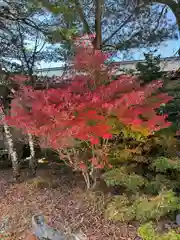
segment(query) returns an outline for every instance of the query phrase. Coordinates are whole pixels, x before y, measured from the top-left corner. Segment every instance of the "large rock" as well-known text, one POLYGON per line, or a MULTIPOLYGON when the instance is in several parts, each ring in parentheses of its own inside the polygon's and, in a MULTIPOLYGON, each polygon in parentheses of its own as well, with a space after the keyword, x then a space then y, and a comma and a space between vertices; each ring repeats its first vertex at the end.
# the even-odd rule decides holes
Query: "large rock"
POLYGON ((87 240, 87 238, 81 234, 73 234, 70 236, 65 236, 64 234, 45 223, 45 220, 43 216, 41 215, 36 215, 32 217, 32 229, 33 235, 37 237, 38 240, 74 240, 87 240))
POLYGON ((53 240, 65 240, 65 236, 62 234, 57 230, 51 227, 45 223, 45 220, 43 216, 39 215, 36 215, 32 217, 32 231, 35 236, 40 240, 46 240, 44 239, 53 240))
POLYGON ((177 214, 176 217, 176 223, 179 227, 180 225, 180 214, 177 214))

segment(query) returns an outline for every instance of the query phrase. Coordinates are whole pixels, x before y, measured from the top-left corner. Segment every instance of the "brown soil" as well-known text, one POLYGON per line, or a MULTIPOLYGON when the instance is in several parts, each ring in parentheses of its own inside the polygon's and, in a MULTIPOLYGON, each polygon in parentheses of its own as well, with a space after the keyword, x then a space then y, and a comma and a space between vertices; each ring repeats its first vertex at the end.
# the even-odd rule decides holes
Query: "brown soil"
POLYGON ((38 171, 38 177, 32 180, 27 179, 25 171, 23 177, 25 181, 18 184, 13 184, 9 181, 12 174, 10 170, 6 171, 0 171, 0 227, 7 217, 8 219, 8 228, 6 230, 10 237, 4 239, 9 240, 25 240, 31 230, 31 219, 33 214, 43 214, 49 224, 63 231, 67 234, 71 232, 76 233, 83 233, 86 237, 86 239, 93 240, 133 240, 136 234, 135 227, 129 225, 125 225, 109 222, 104 219, 103 210, 105 199, 104 193, 100 192, 94 193, 86 192, 82 181, 72 176, 63 175, 61 172, 57 172, 56 175, 51 176, 48 170, 44 170, 38 171))

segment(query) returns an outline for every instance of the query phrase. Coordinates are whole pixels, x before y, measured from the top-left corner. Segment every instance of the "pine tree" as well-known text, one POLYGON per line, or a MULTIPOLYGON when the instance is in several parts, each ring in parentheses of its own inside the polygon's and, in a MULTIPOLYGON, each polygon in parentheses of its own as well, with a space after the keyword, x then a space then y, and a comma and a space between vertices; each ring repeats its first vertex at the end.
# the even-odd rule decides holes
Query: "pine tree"
POLYGON ((153 80, 160 79, 162 76, 160 64, 160 55, 158 56, 153 56, 152 54, 148 54, 144 53, 145 61, 143 63, 139 62, 136 64, 136 68, 140 75, 140 79, 145 83, 150 82, 153 80))

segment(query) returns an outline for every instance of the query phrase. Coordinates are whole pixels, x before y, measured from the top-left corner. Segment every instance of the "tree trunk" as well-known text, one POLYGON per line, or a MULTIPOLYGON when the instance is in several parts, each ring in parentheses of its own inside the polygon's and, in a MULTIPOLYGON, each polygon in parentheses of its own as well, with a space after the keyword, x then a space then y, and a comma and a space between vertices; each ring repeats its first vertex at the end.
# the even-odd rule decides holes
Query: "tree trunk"
POLYGON ((95 30, 96 36, 94 42, 93 40, 93 45, 96 50, 100 50, 102 46, 102 28, 101 24, 102 10, 102 0, 95 0, 95 7, 96 5, 95 12, 95 30))
POLYGON ((99 170, 95 169, 94 168, 92 165, 91 170, 89 173, 88 171, 86 172, 82 171, 82 174, 85 181, 87 190, 91 190, 89 189, 94 190, 96 188, 97 184, 98 175, 98 171, 99 170))
POLYGON ((91 188, 90 179, 88 172, 82 172, 83 177, 86 185, 87 190, 89 190, 91 188))
POLYGON ((0 108, 0 119, 2 120, 3 124, 3 126, 5 134, 7 141, 9 154, 11 158, 12 163, 13 173, 15 180, 18 180, 20 176, 20 168, 17 156, 17 154, 14 148, 14 145, 11 132, 10 133, 10 129, 5 120, 5 115, 3 110, 1 106, 0 108))
POLYGON ((35 157, 35 152, 33 138, 31 134, 29 132, 28 135, 28 139, 30 151, 29 167, 31 169, 32 173, 33 177, 34 176, 36 175, 37 163, 35 157))

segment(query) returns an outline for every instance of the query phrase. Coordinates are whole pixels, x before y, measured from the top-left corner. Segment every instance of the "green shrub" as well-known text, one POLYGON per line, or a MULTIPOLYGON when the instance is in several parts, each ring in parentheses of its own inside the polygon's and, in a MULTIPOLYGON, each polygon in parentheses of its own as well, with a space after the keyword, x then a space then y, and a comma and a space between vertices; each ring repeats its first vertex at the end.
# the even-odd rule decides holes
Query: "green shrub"
POLYGON ((132 158, 132 156, 131 152, 130 152, 125 149, 121 149, 115 148, 117 149, 112 149, 110 159, 111 164, 116 165, 120 164, 121 163, 126 162, 132 158))
POLYGON ((105 214, 108 219, 117 221, 128 222, 134 220, 136 220, 142 222, 146 222, 150 220, 158 220, 162 217, 165 216, 170 213, 180 209, 180 200, 175 196, 174 192, 170 191, 165 191, 165 190, 160 192, 157 196, 153 197, 148 197, 145 195, 138 196, 140 195, 136 193, 136 195, 129 198, 125 195, 119 196, 115 196, 112 200, 112 201, 108 203, 106 209, 105 214))
POLYGON ((171 191, 166 191, 162 190, 157 196, 153 197, 142 196, 138 197, 134 204, 133 204, 136 210, 136 220, 143 222, 150 220, 158 220, 163 216, 167 215, 167 214, 175 211, 180 209, 180 201, 178 197, 176 197, 174 192, 170 190, 171 191))
POLYGON ((154 145, 155 143, 158 147, 158 157, 161 154, 168 158, 173 158, 177 156, 177 152, 179 151, 180 147, 180 142, 174 137, 175 135, 174 129, 170 128, 160 132, 154 140, 155 140, 154 145))
POLYGON ((176 170, 180 171, 180 159, 178 158, 174 159, 170 159, 166 157, 161 156, 156 159, 152 165, 152 167, 154 167, 156 171, 156 172, 160 172, 164 173, 168 170, 176 170))
POLYGON ((169 189, 167 190, 174 189, 179 186, 179 181, 172 180, 167 178, 166 176, 161 174, 157 174, 151 181, 147 181, 145 187, 145 192, 151 194, 158 194, 161 189, 164 188, 169 189))
POLYGON ((149 222, 145 224, 144 224, 138 228, 138 235, 144 240, 180 240, 180 234, 176 233, 174 230, 170 230, 168 233, 160 234, 156 232, 152 223, 153 222, 149 222))
POLYGON ((109 186, 113 186, 120 185, 124 187, 126 187, 126 189, 130 191, 135 192, 141 187, 145 184, 145 179, 141 176, 130 171, 129 173, 127 172, 125 167, 120 167, 122 168, 116 168, 106 172, 103 176, 104 179, 108 187, 109 186))
MULTIPOLYGON (((162 131, 150 136, 146 135, 146 131, 133 133, 131 129, 124 128, 115 124, 115 128, 114 128, 116 136, 111 143, 109 155, 109 162, 113 165, 113 169, 108 169, 102 176, 107 186, 113 189, 119 186, 121 190, 121 196, 112 197, 112 201, 107 204, 105 212, 106 218, 117 221, 128 222, 135 220, 141 222, 145 222, 151 220, 158 220, 165 216, 173 213, 180 209, 180 202, 176 196, 176 190, 178 190, 180 186, 180 178, 179 174, 180 166, 180 161, 176 154, 180 148, 180 144, 174 137, 172 133, 168 131, 162 131)), ((116 120, 111 118, 111 124, 116 120)))
POLYGON ((173 96, 173 100, 166 105, 164 109, 164 113, 168 113, 168 119, 174 123, 174 127, 176 130, 177 132, 177 128, 179 131, 179 121, 180 103, 180 83, 178 78, 178 80, 174 80, 166 79, 168 80, 163 83, 165 83, 163 89, 163 91, 168 93, 168 95, 173 96))
POLYGON ((144 239, 142 240, 156 240, 156 233, 154 228, 152 222, 151 222, 144 224, 138 228, 138 235, 144 239))
POLYGON ((105 214, 106 219, 112 220, 115 221, 128 222, 134 219, 135 217, 135 210, 131 204, 130 206, 130 200, 129 202, 128 198, 124 195, 120 196, 115 196, 112 200, 112 201, 108 203, 106 207, 105 214))

